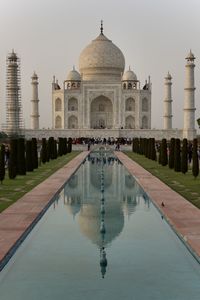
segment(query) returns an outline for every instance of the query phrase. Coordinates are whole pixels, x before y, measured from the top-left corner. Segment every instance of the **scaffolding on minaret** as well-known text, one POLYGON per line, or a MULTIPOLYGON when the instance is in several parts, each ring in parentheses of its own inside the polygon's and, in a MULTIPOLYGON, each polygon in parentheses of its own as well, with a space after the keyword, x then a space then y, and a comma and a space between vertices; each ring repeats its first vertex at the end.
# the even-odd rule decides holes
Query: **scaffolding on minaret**
POLYGON ((6 62, 7 71, 6 94, 6 132, 9 138, 13 138, 23 136, 24 132, 22 114, 21 91, 21 87, 20 64, 20 60, 16 53, 15 53, 13 49, 12 52, 8 54, 6 62))

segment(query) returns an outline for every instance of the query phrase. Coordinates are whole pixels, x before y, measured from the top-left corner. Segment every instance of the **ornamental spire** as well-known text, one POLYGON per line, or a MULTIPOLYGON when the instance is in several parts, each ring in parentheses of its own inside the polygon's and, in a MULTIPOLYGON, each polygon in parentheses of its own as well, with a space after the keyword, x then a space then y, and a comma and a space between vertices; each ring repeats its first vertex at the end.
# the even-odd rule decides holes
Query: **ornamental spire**
POLYGON ((101 26, 100 29, 102 35, 103 33, 103 20, 101 20, 101 26))

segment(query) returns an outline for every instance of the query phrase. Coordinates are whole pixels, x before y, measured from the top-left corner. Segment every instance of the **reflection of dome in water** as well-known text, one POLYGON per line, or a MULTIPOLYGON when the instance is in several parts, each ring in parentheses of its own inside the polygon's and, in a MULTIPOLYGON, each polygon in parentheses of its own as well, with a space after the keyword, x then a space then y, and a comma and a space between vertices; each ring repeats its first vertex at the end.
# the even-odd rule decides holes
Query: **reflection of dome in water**
MULTIPOLYGON (((101 219, 100 210, 100 200, 98 205, 84 205, 82 208, 80 213, 78 217, 80 227, 80 231, 95 244, 102 248, 102 235, 100 232, 101 219)), ((120 234, 123 228, 124 224, 124 216, 121 208, 121 204, 116 202, 108 205, 105 201, 105 210, 106 212, 104 218, 106 232, 104 236, 104 240, 103 245, 105 245, 111 242, 120 234)))
POLYGON ((131 195, 127 195, 125 198, 124 196, 122 208, 125 215, 130 216, 132 213, 136 211, 138 203, 138 201, 136 197, 137 196, 133 194, 131 195))
POLYGON ((81 206, 81 204, 80 199, 74 199, 69 197, 65 203, 66 207, 67 205, 67 210, 69 213, 69 214, 73 215, 74 218, 78 212, 79 213, 81 206))

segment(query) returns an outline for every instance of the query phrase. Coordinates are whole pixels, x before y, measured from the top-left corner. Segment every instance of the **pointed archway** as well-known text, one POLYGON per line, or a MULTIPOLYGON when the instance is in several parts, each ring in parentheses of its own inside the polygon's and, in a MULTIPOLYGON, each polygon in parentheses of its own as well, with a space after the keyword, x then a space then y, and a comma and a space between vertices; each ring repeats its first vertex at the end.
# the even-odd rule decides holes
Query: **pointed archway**
POLYGON ((90 127, 94 129, 101 129, 105 128, 109 129, 113 128, 113 107, 112 103, 110 99, 102 95, 92 100, 90 110, 90 127))

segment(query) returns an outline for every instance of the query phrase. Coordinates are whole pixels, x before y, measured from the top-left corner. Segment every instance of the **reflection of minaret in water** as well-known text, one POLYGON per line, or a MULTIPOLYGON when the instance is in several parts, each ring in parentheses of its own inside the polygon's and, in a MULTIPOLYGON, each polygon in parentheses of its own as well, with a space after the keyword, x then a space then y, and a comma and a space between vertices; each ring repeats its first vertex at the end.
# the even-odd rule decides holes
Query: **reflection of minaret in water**
POLYGON ((102 247, 102 249, 100 251, 100 262, 101 270, 102 278, 104 278, 106 271, 107 263, 106 252, 104 247, 102 247))
POLYGON ((106 271, 107 263, 106 252, 104 247, 104 243, 106 231, 105 222, 104 223, 105 208, 104 204, 105 200, 104 195, 104 176, 103 163, 102 161, 101 179, 101 187, 100 185, 101 193, 101 205, 100 209, 101 223, 100 227, 101 239, 101 246, 102 244, 100 251, 100 263, 102 278, 104 278, 106 271))

